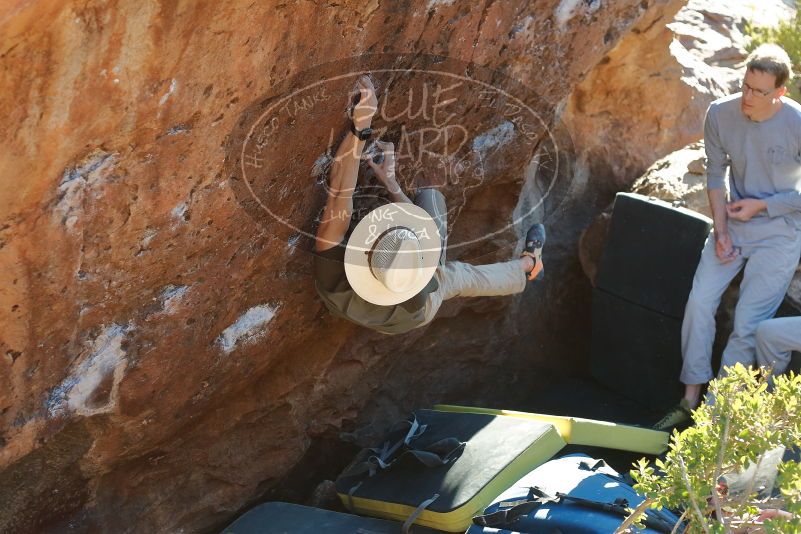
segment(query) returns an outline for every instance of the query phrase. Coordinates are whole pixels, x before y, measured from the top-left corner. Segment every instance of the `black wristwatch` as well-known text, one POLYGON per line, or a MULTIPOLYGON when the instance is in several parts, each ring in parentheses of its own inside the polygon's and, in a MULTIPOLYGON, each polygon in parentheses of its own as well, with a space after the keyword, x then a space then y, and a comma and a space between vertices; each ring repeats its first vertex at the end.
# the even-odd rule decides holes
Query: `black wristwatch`
POLYGON ((351 121, 350 129, 353 134, 360 140, 364 141, 370 138, 374 130, 370 127, 367 127, 361 130, 356 129, 355 124, 351 121))

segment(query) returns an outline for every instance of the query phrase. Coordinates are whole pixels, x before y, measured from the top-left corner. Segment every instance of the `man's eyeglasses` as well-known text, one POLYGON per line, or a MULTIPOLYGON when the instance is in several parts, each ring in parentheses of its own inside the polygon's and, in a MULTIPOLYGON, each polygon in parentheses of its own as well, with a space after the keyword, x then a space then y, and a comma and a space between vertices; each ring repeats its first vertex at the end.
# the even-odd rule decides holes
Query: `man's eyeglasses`
POLYGON ((741 90, 744 96, 748 91, 752 92, 756 97, 765 98, 769 96, 776 89, 768 90, 764 90, 755 88, 750 86, 750 85, 743 81, 741 85, 741 90))

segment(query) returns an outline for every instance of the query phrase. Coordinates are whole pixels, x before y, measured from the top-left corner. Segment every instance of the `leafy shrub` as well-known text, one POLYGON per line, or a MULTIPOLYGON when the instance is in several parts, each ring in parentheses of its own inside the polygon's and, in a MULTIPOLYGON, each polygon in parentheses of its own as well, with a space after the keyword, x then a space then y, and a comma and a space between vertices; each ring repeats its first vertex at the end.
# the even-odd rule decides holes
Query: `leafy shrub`
POLYGON ((765 532, 801 532, 801 466, 792 460, 780 464, 778 483, 781 493, 780 497, 760 496, 753 477, 739 494, 730 493, 722 482, 722 477, 743 472, 751 463, 759 467, 768 453, 779 447, 791 447, 801 445, 801 375, 777 376, 772 391, 762 373, 738 365, 727 369, 727 376, 712 381, 709 388, 715 404, 702 403, 693 413, 694 425, 680 433, 674 430, 665 459, 655 461, 653 466, 645 459, 640 460, 631 474, 637 482, 635 488, 647 498, 633 515, 637 515, 647 507, 666 508, 684 510, 683 518, 688 524, 686 533, 736 533, 758 524, 761 509, 785 509, 796 517, 767 519, 762 526, 765 532))

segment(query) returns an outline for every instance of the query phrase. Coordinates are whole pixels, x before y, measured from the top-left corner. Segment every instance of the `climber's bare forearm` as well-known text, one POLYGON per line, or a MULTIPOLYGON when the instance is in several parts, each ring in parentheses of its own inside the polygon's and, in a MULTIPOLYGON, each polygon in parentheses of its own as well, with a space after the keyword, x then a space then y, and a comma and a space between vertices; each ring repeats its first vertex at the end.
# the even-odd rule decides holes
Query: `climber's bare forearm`
POLYGON ((356 185, 358 175, 359 165, 365 142, 358 139, 356 136, 349 132, 342 141, 339 146, 335 155, 330 174, 330 178, 329 199, 331 196, 351 198, 356 185))
POLYGON ((353 209, 353 195, 358 177, 359 163, 364 146, 364 141, 360 141, 354 134, 348 133, 338 147, 329 177, 329 189, 328 196, 317 233, 316 244, 316 250, 322 251, 330 248, 340 243, 348 230, 353 209))
POLYGON ((392 202, 399 203, 413 203, 409 198, 403 191, 395 179, 390 180, 388 178, 383 184, 387 191, 392 202))
MULTIPOLYGON (((348 230, 353 209, 353 195, 357 181, 359 166, 365 142, 360 139, 350 130, 338 146, 329 177, 329 192, 316 237, 316 250, 321 251, 332 248, 342 242, 348 230)), ((352 125, 357 131, 362 131, 369 127, 377 108, 377 100, 373 83, 367 76, 361 76, 357 83, 359 98, 352 111, 352 125)))

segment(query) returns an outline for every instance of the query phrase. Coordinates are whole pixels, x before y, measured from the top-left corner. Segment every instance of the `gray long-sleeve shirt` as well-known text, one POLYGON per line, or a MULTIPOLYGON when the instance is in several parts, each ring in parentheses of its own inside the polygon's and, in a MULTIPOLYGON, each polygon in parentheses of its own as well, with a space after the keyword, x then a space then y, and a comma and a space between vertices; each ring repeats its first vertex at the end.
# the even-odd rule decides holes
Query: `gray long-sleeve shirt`
POLYGON ((704 135, 707 160, 707 183, 709 189, 722 189, 726 187, 727 168, 729 189, 732 200, 751 198, 765 200, 769 217, 785 216, 792 220, 796 227, 801 228, 801 106, 791 99, 782 97, 782 107, 767 121, 755 122, 747 118, 741 110, 741 92, 717 100, 710 105, 705 120, 704 135))

